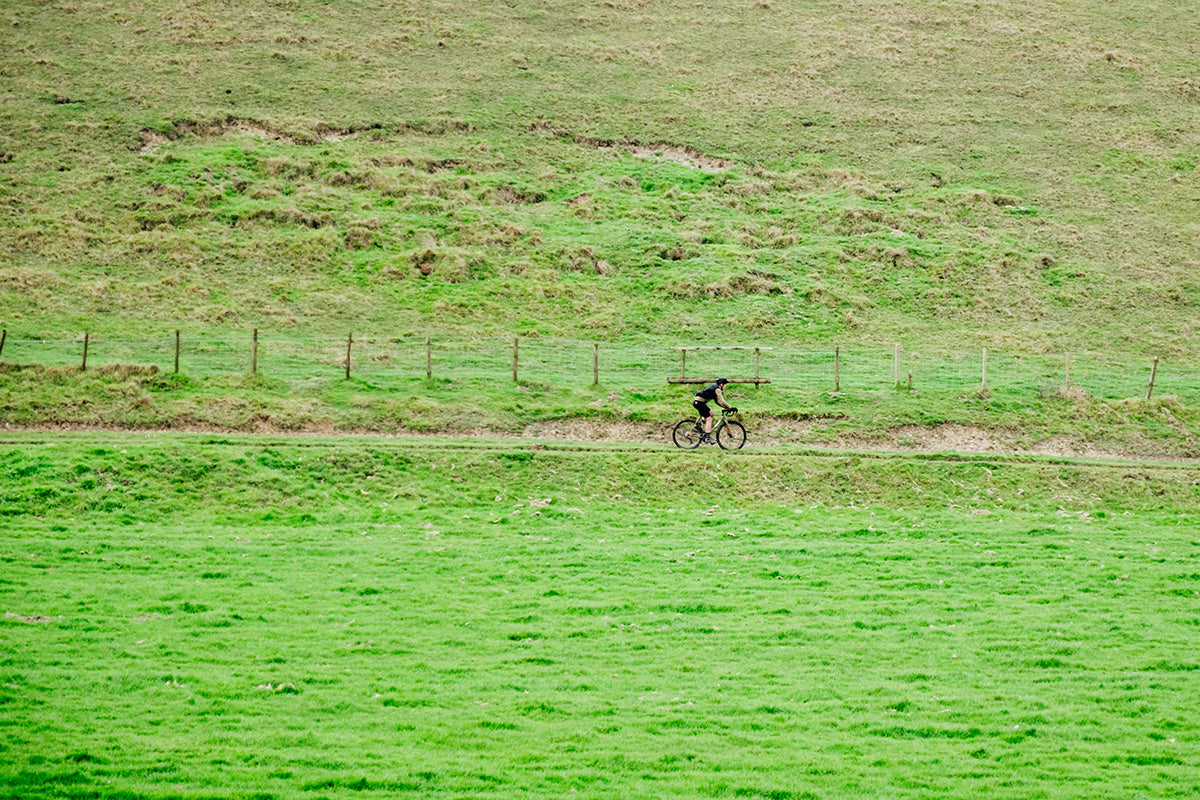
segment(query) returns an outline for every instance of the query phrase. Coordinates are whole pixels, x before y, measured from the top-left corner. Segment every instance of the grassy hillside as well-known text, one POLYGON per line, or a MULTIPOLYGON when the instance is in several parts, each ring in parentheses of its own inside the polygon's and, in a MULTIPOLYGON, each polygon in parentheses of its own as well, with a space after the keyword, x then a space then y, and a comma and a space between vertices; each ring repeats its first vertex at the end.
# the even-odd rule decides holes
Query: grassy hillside
POLYGON ((960 3, 598 2, 584 3, 267 2, 190 4, 151 0, 142 4, 35 2, 4 9, 0 27, 0 187, 0 322, 15 334, 267 327, 344 331, 349 323, 368 329, 702 339, 718 328, 754 341, 924 341, 941 337, 1030 351, 1115 349, 1194 357, 1200 149, 1200 20, 1175 3, 960 3))

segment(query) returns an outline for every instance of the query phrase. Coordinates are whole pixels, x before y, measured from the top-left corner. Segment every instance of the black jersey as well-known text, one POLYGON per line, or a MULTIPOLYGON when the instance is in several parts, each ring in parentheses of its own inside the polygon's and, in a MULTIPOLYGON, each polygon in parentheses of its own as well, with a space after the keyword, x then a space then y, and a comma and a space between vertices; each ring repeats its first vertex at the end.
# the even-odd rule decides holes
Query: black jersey
POLYGON ((696 396, 706 401, 715 401, 717 396, 717 392, 721 387, 721 385, 717 383, 713 383, 696 393, 696 396))

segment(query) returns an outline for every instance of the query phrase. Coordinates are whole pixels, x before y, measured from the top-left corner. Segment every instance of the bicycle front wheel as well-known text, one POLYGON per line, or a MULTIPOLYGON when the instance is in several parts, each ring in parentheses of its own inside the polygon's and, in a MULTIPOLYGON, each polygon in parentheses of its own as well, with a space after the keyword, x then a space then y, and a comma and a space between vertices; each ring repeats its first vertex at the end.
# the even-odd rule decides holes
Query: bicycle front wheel
POLYGON ((701 438, 701 433, 694 419, 683 419, 674 428, 672 437, 675 444, 679 447, 685 449, 694 449, 700 444, 701 438))
POLYGON ((744 445, 746 438, 746 431, 742 424, 735 421, 727 421, 717 432, 716 438, 718 443, 721 448, 726 450, 739 449, 744 445))

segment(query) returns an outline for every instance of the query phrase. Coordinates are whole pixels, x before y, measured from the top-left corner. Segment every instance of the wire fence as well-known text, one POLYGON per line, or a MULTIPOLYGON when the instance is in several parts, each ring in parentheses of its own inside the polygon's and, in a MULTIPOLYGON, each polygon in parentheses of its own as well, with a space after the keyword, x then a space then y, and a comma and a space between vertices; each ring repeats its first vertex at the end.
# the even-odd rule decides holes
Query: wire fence
POLYGON ((179 372, 194 378, 253 373, 290 382, 350 378, 381 384, 418 379, 525 383, 564 386, 616 385, 648 391, 669 382, 687 384, 725 375, 734 381, 768 383, 783 390, 860 392, 912 387, 920 391, 988 392, 994 395, 1029 396, 1071 387, 1103 399, 1127 399, 1169 395, 1185 402, 1200 402, 1200 370, 1147 360, 1139 363, 1086 354, 1047 356, 978 351, 922 350, 867 345, 823 348, 759 347, 657 346, 640 343, 602 343, 553 338, 383 337, 351 334, 345 338, 262 335, 258 332, 181 335, 175 332, 149 339, 108 338, 86 333, 72 338, 16 338, 0 331, 0 363, 93 369, 112 364, 151 365, 166 373, 179 372))

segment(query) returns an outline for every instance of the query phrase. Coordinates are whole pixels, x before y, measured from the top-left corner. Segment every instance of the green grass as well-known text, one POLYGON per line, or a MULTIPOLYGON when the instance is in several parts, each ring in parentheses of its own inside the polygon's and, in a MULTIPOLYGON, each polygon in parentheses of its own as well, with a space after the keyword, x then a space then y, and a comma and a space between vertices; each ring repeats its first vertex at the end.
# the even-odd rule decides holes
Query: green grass
POLYGON ((1193 692, 1198 495, 1193 469, 997 459, 828 459, 810 456, 737 457, 458 444, 315 439, 305 442, 94 435, 12 440, 4 446, 4 626, 1 747, 6 797, 551 797, 676 797, 1195 796, 1197 723, 1187 713, 1193 692))

